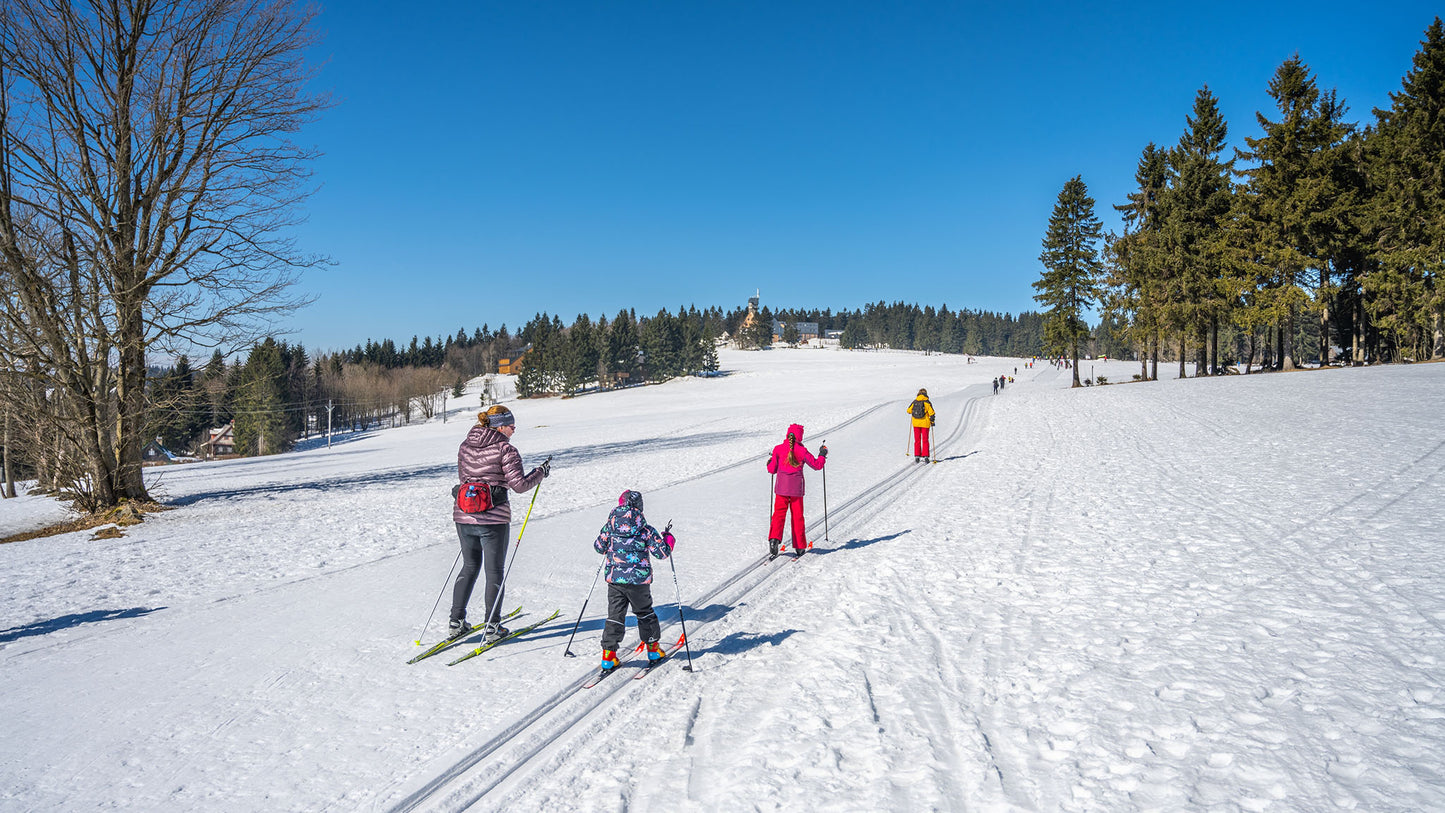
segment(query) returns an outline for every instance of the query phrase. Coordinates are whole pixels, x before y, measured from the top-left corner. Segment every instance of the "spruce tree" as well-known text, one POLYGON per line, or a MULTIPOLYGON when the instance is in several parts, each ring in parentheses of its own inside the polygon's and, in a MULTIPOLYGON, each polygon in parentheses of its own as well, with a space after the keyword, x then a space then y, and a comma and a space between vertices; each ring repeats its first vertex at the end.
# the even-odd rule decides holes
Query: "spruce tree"
POLYGON ((608 336, 607 364, 612 374, 618 377, 619 383, 628 380, 622 376, 629 376, 636 371, 637 358, 639 346, 639 339, 635 317, 626 309, 620 311, 612 323, 608 336))
POLYGON ((1293 346, 1296 323, 1302 312, 1315 307, 1324 315, 1327 333, 1331 270, 1326 254, 1328 238, 1342 218, 1341 209, 1348 203, 1335 182, 1336 173, 1330 162, 1348 131, 1339 121, 1340 107, 1333 92, 1321 93, 1307 67, 1296 55, 1279 66, 1269 84, 1269 94, 1275 101, 1280 118, 1272 120, 1261 113, 1255 114, 1264 136, 1244 139, 1250 149, 1238 151, 1238 158, 1257 164, 1241 173, 1247 177, 1254 239, 1252 252, 1263 269, 1263 284, 1251 306, 1275 326, 1284 343, 1279 352, 1283 369, 1293 369, 1298 354, 1293 346))
POLYGON ((1379 326, 1391 333, 1397 346, 1413 346, 1435 358, 1445 356, 1445 287, 1441 279, 1445 256, 1445 31, 1438 16, 1429 27, 1398 93, 1391 93, 1391 107, 1374 111, 1378 120, 1369 167, 1372 182, 1378 188, 1372 218, 1378 268, 1364 277, 1367 305, 1379 326))
POLYGON ((714 375, 720 370, 720 363, 716 344, 713 338, 707 335, 703 335, 700 339, 702 346, 702 369, 705 374, 710 375, 714 375))
POLYGON ((289 445, 285 429, 285 414, 282 388, 285 372, 279 347, 274 339, 268 338, 253 348, 240 374, 234 432, 237 450, 241 454, 267 455, 285 451, 289 445))
POLYGON ((1223 278, 1229 235, 1229 215, 1234 204, 1231 178, 1234 161, 1221 159, 1227 136, 1227 125, 1218 107, 1218 100, 1206 85, 1196 93, 1192 116, 1186 118, 1186 130, 1176 147, 1169 152, 1171 182, 1162 200, 1162 242, 1169 261, 1163 268, 1166 310, 1180 336, 1179 377, 1185 376, 1186 344, 1190 333, 1194 333, 1196 348, 1196 374, 1209 375, 1211 365, 1207 356, 1210 334, 1225 307, 1223 278))
POLYGON ((1162 202, 1169 183, 1168 153, 1151 142, 1143 150, 1135 171, 1136 191, 1129 195, 1126 203, 1114 207, 1122 216, 1125 228, 1124 235, 1112 237, 1107 241, 1110 273, 1102 303, 1106 314, 1120 317, 1127 325, 1126 332, 1139 349, 1142 379, 1156 380, 1159 345, 1164 322, 1166 298, 1164 274, 1165 259, 1162 241, 1163 215, 1162 202), (1148 364, 1151 359, 1153 363, 1152 373, 1148 364))
POLYGON ((1048 307, 1045 328, 1045 341, 1051 349, 1068 350, 1073 361, 1073 387, 1081 386, 1078 373, 1079 341, 1088 337, 1089 331, 1083 312, 1097 299, 1101 268, 1097 245, 1102 236, 1102 226, 1094 211, 1095 202, 1089 195, 1081 176, 1076 176, 1065 183, 1051 216, 1039 260, 1046 269, 1033 286, 1038 292, 1033 298, 1048 307))

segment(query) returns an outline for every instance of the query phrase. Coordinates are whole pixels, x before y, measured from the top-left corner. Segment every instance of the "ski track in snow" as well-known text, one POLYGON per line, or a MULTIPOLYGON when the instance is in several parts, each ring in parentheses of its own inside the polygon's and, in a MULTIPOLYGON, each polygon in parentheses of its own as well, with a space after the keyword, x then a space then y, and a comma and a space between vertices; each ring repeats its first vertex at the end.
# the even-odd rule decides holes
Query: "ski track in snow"
MULTIPOLYGON (((472 416, 350 437, 332 449, 161 470, 159 492, 179 507, 107 543, 79 534, 0 546, 8 593, 0 599, 0 809, 479 810, 1416 810, 1445 808, 1445 698, 1439 677, 1445 650, 1444 435, 1437 421, 1445 364, 1066 389, 1069 375, 1042 364, 995 397, 984 381, 1020 362, 908 354, 775 352, 723 356, 731 375, 564 400, 518 401, 518 445, 529 465, 552 453, 555 463, 521 543, 507 602, 536 619, 560 606, 558 622, 457 667, 403 663, 457 548, 447 509, 456 445, 472 416), (568 693, 595 664, 602 600, 594 593, 569 660, 560 655, 597 564, 589 543, 622 487, 642 489, 652 523, 677 520, 677 566, 696 672, 684 672, 685 653, 642 682, 615 675, 595 689, 568 693), (821 474, 808 473, 809 556, 763 564, 765 456, 789 421, 804 421, 812 450, 830 432, 828 541, 822 541, 821 474), (906 401, 923 383, 940 411, 936 467, 901 457, 906 401)), ((653 585, 667 641, 678 636, 671 570, 664 565, 653 585)), ((1111 379, 1126 380, 1137 364, 1099 363, 1111 379)), ((514 497, 514 542, 527 499, 514 497)), ((0 528, 39 522, 0 514, 0 528)))
MULTIPOLYGON (((1427 419, 1360 437, 1322 436, 1350 391, 1352 371, 1324 383, 1336 399, 1289 404, 1298 424, 1280 439, 1259 436, 1278 400, 1240 403, 1230 388, 1288 386, 1280 379, 1162 382, 1148 395, 1122 387, 1066 394, 1033 391, 1010 400, 988 399, 967 440, 975 467, 939 466, 911 496, 880 513, 868 538, 853 538, 842 548, 865 560, 830 569, 831 558, 800 562, 788 584, 752 601, 752 615, 788 619, 769 645, 693 674, 658 675, 641 725, 620 713, 584 731, 569 758, 537 771, 536 784, 490 809, 576 807, 619 810, 810 809, 1111 809, 1432 809, 1444 804, 1439 662, 1442 649, 1439 552, 1421 544, 1438 538, 1445 441, 1427 419), (1168 432, 1138 430, 1117 415, 1136 396, 1147 400, 1126 417, 1158 420, 1168 432)), ((1425 375, 1402 394, 1417 408, 1439 398, 1439 378, 1425 375)), ((1402 408, 1376 403, 1359 422, 1402 408)))

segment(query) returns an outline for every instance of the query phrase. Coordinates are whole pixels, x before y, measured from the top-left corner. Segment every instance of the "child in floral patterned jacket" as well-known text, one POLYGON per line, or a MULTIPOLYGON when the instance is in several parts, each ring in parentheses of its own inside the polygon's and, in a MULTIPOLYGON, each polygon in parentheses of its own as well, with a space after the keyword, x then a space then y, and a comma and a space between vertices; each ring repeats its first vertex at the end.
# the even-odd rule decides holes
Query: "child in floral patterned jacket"
POLYGON ((594 549, 607 557, 605 565, 608 588, 608 617, 602 637, 602 670, 610 670, 618 665, 617 649, 625 634, 625 619, 629 606, 636 617, 639 634, 647 646, 649 662, 658 660, 666 655, 659 646, 660 624, 653 608, 651 592, 652 569, 648 554, 663 560, 671 555, 676 540, 671 533, 661 534, 644 519, 642 494, 628 489, 623 492, 594 544, 594 549))

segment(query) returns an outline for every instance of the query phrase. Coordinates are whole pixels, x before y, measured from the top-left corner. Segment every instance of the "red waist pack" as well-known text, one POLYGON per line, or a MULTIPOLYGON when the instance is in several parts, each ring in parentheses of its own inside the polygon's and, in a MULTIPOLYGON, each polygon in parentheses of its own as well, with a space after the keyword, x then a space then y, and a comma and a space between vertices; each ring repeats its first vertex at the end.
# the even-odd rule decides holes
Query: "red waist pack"
POLYGON ((491 509, 494 505, 492 497, 492 487, 485 483, 473 482, 460 484, 455 491, 457 508, 465 513, 474 514, 482 513, 491 509))

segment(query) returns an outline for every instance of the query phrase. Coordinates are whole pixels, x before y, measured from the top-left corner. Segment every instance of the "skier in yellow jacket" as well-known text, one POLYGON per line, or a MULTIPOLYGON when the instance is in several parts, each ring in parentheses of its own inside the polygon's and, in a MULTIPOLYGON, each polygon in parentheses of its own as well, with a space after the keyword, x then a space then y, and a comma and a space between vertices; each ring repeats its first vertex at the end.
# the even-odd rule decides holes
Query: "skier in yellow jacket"
POLYGON ((929 400, 926 389, 921 388, 916 397, 910 404, 907 409, 911 419, 913 431, 915 462, 929 462, 931 458, 931 453, 929 441, 931 428, 935 422, 935 412, 929 400))

